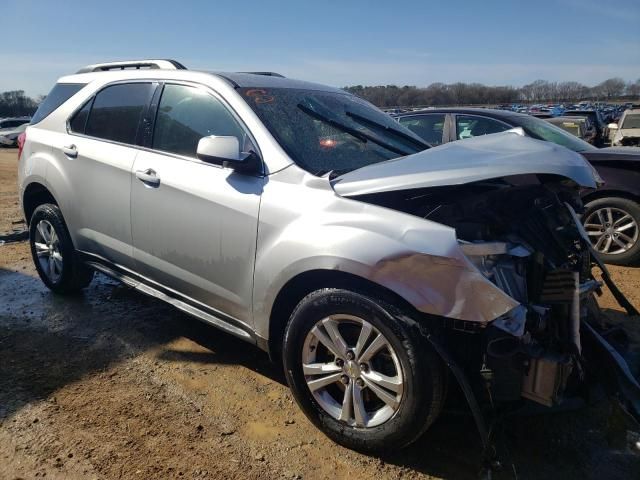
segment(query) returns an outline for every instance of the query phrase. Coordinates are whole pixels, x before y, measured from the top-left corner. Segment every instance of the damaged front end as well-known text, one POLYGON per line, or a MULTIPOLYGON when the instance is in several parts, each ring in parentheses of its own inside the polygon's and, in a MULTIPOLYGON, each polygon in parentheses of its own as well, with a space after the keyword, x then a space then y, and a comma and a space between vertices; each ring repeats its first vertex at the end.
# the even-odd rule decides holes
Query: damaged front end
MULTIPOLYGON (((359 200, 397 210, 454 228, 462 251, 477 271, 515 302, 510 310, 487 321, 472 321, 429 315, 425 319, 425 333, 458 380, 475 416, 484 439, 488 442, 487 429, 479 412, 483 405, 496 412, 530 403, 555 408, 581 404, 588 397, 589 383, 607 376, 620 378, 617 389, 624 399, 629 412, 640 421, 640 387, 622 358, 604 338, 602 317, 594 296, 604 284, 591 273, 594 266, 603 268, 603 279, 630 314, 638 314, 611 281, 606 268, 599 262, 578 219, 582 206, 578 189, 589 184, 579 175, 566 175, 558 168, 532 163, 519 169, 511 162, 508 176, 496 177, 479 174, 471 178, 448 173, 459 181, 433 183, 434 176, 425 175, 423 182, 415 180, 409 189, 374 187, 373 176, 353 178, 359 186, 348 193, 349 185, 343 185, 344 192, 359 200)), ((455 291, 453 295, 473 295, 479 292, 455 291)))
POLYGON ((513 309, 489 322, 481 323, 456 320, 443 323, 443 341, 461 362, 488 401, 493 403, 510 402, 525 398, 549 407, 559 405, 572 386, 580 385, 585 376, 585 363, 582 355, 581 322, 588 320, 593 293, 602 285, 591 274, 591 256, 589 244, 582 236, 573 211, 581 208, 578 192, 573 182, 557 177, 547 178, 516 176, 456 186, 373 195, 366 201, 379 203, 456 229, 462 251, 479 272, 515 301, 513 309), (475 335, 475 343, 468 338, 455 341, 465 345, 461 350, 454 344, 457 332, 475 335))

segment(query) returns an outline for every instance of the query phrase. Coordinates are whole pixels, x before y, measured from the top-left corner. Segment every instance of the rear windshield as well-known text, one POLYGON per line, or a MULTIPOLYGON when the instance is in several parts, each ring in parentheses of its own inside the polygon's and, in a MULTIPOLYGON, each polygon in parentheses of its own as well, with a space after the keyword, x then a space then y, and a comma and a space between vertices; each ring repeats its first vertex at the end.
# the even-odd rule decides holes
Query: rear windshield
POLYGON ((640 113, 636 114, 635 113, 633 114, 627 114, 621 127, 621 128, 626 129, 635 129, 640 128, 640 113))
POLYGON ((31 124, 36 124, 44 119, 86 85, 87 84, 68 84, 60 83, 55 85, 51 91, 42 102, 31 120, 31 124))

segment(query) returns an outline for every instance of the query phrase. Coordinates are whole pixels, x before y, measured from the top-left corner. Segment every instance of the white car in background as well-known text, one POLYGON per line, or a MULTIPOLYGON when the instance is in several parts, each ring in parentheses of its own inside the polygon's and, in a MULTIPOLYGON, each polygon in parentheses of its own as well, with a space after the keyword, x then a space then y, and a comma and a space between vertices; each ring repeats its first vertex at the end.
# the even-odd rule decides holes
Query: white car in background
POLYGON ((27 123, 22 124, 22 125, 12 128, 0 131, 0 146, 5 147, 17 147, 18 143, 18 138, 20 134, 24 132, 29 124, 27 123))
POLYGON ((619 124, 613 123, 608 125, 609 129, 615 132, 612 139, 612 146, 640 146, 640 109, 631 109, 624 112, 620 120, 619 124))

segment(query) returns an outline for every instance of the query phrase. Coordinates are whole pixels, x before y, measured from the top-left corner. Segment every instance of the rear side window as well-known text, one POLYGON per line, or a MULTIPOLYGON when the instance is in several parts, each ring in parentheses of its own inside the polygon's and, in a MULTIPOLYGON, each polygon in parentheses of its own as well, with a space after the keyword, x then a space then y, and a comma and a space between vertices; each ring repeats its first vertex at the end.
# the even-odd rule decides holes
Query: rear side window
POLYGON ((424 115, 403 117, 399 119, 400 123, 411 130, 430 144, 433 145, 438 145, 442 144, 445 119, 445 114, 426 114, 424 115))
POLYGON ((167 84, 164 88, 158 110, 153 139, 153 148, 195 158, 198 143, 201 138, 212 135, 237 137, 242 150, 247 151, 252 148, 245 143, 249 141, 243 130, 233 116, 220 101, 205 91, 194 87, 167 84))
POLYGON ((96 95, 86 124, 85 133, 90 136, 130 144, 135 144, 139 125, 154 92, 154 86, 150 83, 134 83, 132 84, 119 84, 105 88, 96 95))
POLYGON ((499 121, 487 117, 473 116, 457 115, 456 120, 457 140, 502 132, 510 129, 511 127, 499 121))
POLYGON ((60 83, 55 85, 51 91, 42 102, 31 120, 31 124, 35 124, 41 121, 48 116, 87 84, 68 84, 60 83))

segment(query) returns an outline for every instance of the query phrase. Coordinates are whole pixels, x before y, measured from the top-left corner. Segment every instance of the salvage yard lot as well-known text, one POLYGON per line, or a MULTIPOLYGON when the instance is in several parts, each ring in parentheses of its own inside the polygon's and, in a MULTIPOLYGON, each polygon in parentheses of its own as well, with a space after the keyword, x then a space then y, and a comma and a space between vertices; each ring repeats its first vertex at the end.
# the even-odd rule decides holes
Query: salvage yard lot
MULTIPOLYGON (((64 299, 49 292, 37 277, 26 242, 0 245, 0 479, 34 478, 76 479, 94 478, 349 478, 353 480, 375 478, 476 478, 481 446, 470 417, 447 412, 422 439, 405 451, 378 457, 365 456, 335 445, 307 421, 295 404, 280 371, 262 351, 199 322, 165 304, 120 285, 99 274, 83 295, 64 299)), ((619 479, 640 478, 640 457, 631 453, 624 416, 612 402, 603 399, 580 411, 508 420, 498 434, 498 445, 507 466, 497 478, 513 478, 513 467, 520 478, 596 478, 619 479)), ((16 187, 16 150, 0 150, 0 233, 10 231, 20 219, 16 187)), ((640 268, 612 268, 613 277, 635 305, 640 305, 640 268)), ((619 308, 606 293, 600 303, 617 319, 619 308)), ((640 328, 631 330, 638 346, 640 328)))

